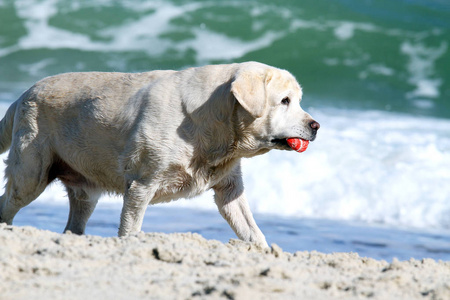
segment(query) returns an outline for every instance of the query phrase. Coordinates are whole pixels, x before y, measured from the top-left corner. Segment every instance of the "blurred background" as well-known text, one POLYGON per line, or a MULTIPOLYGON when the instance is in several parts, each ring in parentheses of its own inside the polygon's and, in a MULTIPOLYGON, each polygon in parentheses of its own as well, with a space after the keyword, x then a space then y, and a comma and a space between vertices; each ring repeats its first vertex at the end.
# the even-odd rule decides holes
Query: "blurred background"
MULTIPOLYGON (((291 250, 305 249, 305 242, 297 236, 329 223, 331 228, 344 228, 328 221, 358 223, 355 228, 381 226, 415 232, 438 230, 434 251, 450 258, 450 44, 450 2, 446 0, 318 0, 191 1, 171 0, 158 1, 72 0, 0 0, 0 110, 2 117, 8 106, 36 81, 46 76, 64 72, 91 71, 139 72, 157 69, 180 69, 207 64, 230 63, 254 60, 288 70, 296 76, 305 91, 302 105, 321 125, 317 140, 302 154, 278 151, 243 162, 245 183, 250 204, 266 231, 274 230, 274 236, 279 236, 278 227, 286 236, 293 235, 284 246, 291 250), (272 220, 286 220, 283 224, 274 225, 272 220), (306 226, 305 220, 321 222, 306 226)), ((167 214, 176 219, 179 211, 214 212, 211 218, 219 218, 210 193, 199 198, 167 204, 175 209, 167 214)), ((61 186, 54 185, 40 197, 40 203, 68 205, 61 186)), ((151 231, 160 210, 151 208, 145 224, 151 231)), ((119 206, 116 210, 120 214, 120 198, 106 195, 101 202, 119 206)), ((30 210, 30 214, 18 219, 19 224, 37 224, 30 210)), ((379 249, 388 237, 366 242, 379 249)), ((92 219, 100 225, 108 220, 108 214, 92 219)), ((110 224, 115 231, 118 223, 118 214, 110 224)), ((359 251, 355 243, 345 249, 359 251)), ((333 238, 324 243, 335 247, 333 238)), ((173 222, 163 216, 160 222, 173 222)), ((217 231, 212 237, 221 239, 217 231)), ((227 239, 234 234, 226 232, 227 239)))

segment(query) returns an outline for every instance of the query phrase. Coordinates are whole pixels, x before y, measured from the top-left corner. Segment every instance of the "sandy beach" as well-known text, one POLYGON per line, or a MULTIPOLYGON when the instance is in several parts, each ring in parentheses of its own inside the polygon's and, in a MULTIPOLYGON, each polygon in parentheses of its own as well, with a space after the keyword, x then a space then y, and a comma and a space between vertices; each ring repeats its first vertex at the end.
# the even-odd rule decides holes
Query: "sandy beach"
POLYGON ((60 234, 28 227, 17 227, 0 224, 0 243, 2 251, 0 258, 0 283, 1 299, 196 299, 212 298, 239 299, 450 299, 450 262, 435 261, 430 259, 386 262, 362 257, 355 253, 343 253, 325 254, 317 252, 284 253, 279 246, 273 244, 270 249, 258 249, 244 241, 232 240, 226 244, 213 240, 207 240, 197 234, 180 234, 142 233, 124 238, 60 234))

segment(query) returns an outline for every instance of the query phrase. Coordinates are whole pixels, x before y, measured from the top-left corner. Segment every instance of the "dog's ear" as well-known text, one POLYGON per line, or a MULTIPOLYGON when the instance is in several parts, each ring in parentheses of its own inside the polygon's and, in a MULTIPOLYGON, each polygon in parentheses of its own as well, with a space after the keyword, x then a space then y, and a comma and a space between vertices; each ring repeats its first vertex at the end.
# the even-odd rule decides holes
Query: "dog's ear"
POLYGON ((254 117, 257 118, 263 116, 267 105, 266 86, 271 77, 266 73, 257 72, 256 70, 239 70, 231 84, 231 92, 243 108, 254 117))

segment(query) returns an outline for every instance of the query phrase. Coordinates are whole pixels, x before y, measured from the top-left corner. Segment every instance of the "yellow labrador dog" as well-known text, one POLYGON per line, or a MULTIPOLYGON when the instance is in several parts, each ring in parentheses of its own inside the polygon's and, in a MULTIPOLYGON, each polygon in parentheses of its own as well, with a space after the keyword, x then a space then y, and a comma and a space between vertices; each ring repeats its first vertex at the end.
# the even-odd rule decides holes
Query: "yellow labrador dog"
POLYGON ((248 62, 237 64, 204 66, 180 71, 155 71, 135 74, 119 73, 69 73, 46 78, 38 82, 23 94, 8 110, 0 125, 0 153, 11 147, 7 161, 5 194, 0 197, 0 222, 11 224, 17 212, 39 196, 53 180, 58 179, 66 186, 70 203, 70 213, 65 231, 82 234, 102 192, 123 193, 124 199, 118 235, 122 236, 140 231, 146 207, 151 204, 196 196, 209 189, 214 189, 217 208, 240 239, 266 247, 266 240, 254 220, 245 197, 240 164, 241 158, 259 155, 274 149, 291 150, 285 139, 292 137, 313 141, 320 125, 298 105, 303 95, 300 86, 289 72, 256 62, 248 62))

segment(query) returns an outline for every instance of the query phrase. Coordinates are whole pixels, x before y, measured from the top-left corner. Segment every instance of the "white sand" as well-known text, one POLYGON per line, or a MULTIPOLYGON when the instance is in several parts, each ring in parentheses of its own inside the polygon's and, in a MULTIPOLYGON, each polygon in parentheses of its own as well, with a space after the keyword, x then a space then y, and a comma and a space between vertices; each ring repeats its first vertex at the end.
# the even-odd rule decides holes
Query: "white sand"
POLYGON ((197 234, 174 234, 144 233, 124 238, 104 238, 93 236, 64 235, 32 228, 8 226, 0 224, 0 299, 192 299, 216 298, 232 299, 450 299, 450 262, 437 262, 431 259, 387 262, 361 257, 353 253, 326 254, 315 252, 298 252, 293 254, 284 252, 274 244, 270 250, 260 250, 247 243, 231 239, 229 244, 205 239, 197 234))

